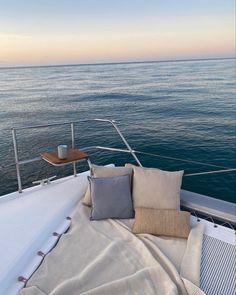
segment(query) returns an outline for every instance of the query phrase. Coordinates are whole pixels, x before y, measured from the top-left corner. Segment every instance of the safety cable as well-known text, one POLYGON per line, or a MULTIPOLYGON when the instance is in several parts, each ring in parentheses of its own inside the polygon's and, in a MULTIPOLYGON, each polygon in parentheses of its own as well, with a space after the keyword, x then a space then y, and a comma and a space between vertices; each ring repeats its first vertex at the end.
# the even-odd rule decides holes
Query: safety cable
POLYGON ((150 156, 162 158, 174 160, 180 161, 188 163, 198 164, 207 166, 212 167, 227 169, 235 169, 233 168, 232 168, 224 166, 217 165, 205 163, 197 161, 184 159, 179 158, 175 157, 165 156, 157 154, 149 153, 135 150, 134 152, 140 154, 142 154, 150 156))

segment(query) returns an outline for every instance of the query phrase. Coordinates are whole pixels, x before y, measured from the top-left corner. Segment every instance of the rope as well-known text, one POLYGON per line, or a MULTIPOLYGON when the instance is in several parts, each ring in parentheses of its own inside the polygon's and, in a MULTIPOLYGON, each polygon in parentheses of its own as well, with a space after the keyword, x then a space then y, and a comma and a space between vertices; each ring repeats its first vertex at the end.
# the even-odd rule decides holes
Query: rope
POLYGON ((203 165, 211 167, 214 167, 226 169, 235 169, 233 168, 227 167, 218 165, 210 164, 197 161, 183 159, 174 157, 158 155, 158 154, 149 153, 135 150, 134 152, 140 154, 148 155, 150 156, 162 158, 174 160, 190 163, 203 165))
POLYGON ((191 214, 192 215, 196 217, 198 222, 200 222, 202 220, 210 220, 211 224, 212 222, 215 229, 216 227, 217 229, 218 225, 223 226, 227 226, 233 230, 235 235, 236 235, 236 226, 235 226, 230 222, 223 222, 219 220, 216 217, 216 221, 210 214, 199 213, 198 211, 194 210, 187 210, 189 209, 184 207, 184 209, 190 212, 191 214), (197 214, 201 214, 201 218, 199 215, 197 214))
POLYGON ((196 173, 186 174, 184 175, 185 177, 190 176, 204 175, 211 174, 220 173, 231 172, 236 171, 236 170, 234 167, 233 169, 217 170, 213 171, 203 172, 196 173))

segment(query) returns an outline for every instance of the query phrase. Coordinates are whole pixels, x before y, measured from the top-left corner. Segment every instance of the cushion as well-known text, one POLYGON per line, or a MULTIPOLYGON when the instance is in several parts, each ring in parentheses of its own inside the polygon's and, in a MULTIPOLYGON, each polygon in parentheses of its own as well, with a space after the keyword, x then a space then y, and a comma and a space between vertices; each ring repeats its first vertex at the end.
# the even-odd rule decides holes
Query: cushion
MULTIPOLYGON (((107 167, 103 166, 91 165, 91 176, 96 177, 109 177, 126 175, 130 175, 130 180, 131 182, 133 170, 132 167, 128 168, 129 167, 107 167)), ((91 206, 91 198, 90 193, 90 189, 89 186, 82 201, 84 205, 91 206)))
POLYGON ((133 188, 132 186, 134 206, 135 208, 140 207, 150 208, 157 209, 173 209, 180 210, 180 190, 182 181, 183 171, 169 172, 154 168, 148 168, 138 167, 130 164, 126 164, 126 167, 133 168, 133 188))
POLYGON ((92 203, 91 216, 91 220, 97 220, 110 218, 125 219, 133 218, 134 213, 131 195, 130 176, 128 175, 121 176, 100 178, 89 177, 90 186, 91 192, 92 203))
POLYGON ((135 208, 135 220, 133 228, 133 233, 146 233, 155 235, 159 235, 175 237, 184 238, 188 238, 190 230, 190 213, 185 211, 173 210, 162 210, 143 208, 135 208))

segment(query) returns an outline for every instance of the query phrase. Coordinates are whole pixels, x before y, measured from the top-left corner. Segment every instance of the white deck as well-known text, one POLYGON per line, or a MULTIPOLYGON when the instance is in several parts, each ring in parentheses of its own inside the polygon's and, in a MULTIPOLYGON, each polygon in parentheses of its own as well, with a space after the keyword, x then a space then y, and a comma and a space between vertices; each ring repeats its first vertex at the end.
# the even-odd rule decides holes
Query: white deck
MULTIPOLYGON (((22 194, 16 192, 0 198, 0 228, 2 235, 0 242, 0 294, 9 295, 15 295, 24 284, 18 281, 19 276, 29 277, 41 262, 43 258, 37 254, 38 250, 47 254, 56 242, 58 238, 52 235, 53 232, 63 233, 68 227, 71 222, 65 218, 68 216, 72 216, 75 206, 84 194, 88 185, 87 176, 90 172, 84 172, 75 177, 72 176, 54 181, 50 185, 33 187, 25 190, 22 194)), ((233 230, 220 226, 216 227, 210 222, 201 219, 205 226, 205 233, 206 235, 223 241, 231 245, 235 245, 235 235, 233 230)), ((193 217, 191 219, 193 223, 197 222, 197 218, 193 217)), ((188 192, 183 191, 185 198, 188 198, 188 192)), ((189 198, 193 194, 189 192, 189 198)))
POLYGON ((40 262, 42 257, 36 254, 39 250, 44 251, 49 250, 55 243, 58 238, 51 234, 56 231, 64 232, 69 223, 66 217, 71 214, 76 204, 85 193, 87 186, 87 176, 90 172, 85 172, 76 177, 72 176, 55 181, 48 185, 43 187, 39 186, 27 189, 21 194, 16 192, 0 198, 0 230, 1 234, 0 247, 0 294, 8 295, 9 294, 16 294, 23 284, 18 282, 17 278, 22 275, 29 275, 32 271, 40 262))

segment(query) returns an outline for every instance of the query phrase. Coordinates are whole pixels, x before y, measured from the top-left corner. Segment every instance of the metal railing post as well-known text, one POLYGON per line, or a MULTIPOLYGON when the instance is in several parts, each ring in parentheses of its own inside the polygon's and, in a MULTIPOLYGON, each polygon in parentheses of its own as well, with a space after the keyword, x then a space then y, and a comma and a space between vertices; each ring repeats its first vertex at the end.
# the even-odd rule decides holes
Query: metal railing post
POLYGON ((17 144, 16 131, 15 129, 12 129, 13 142, 15 158, 15 162, 17 175, 18 187, 18 192, 21 193, 22 193, 22 187, 20 171, 19 163, 18 150, 17 144))
MULTIPOLYGON (((22 187, 20 171, 20 165, 30 163, 41 160, 41 157, 36 157, 36 158, 19 161, 18 152, 16 133, 17 130, 31 129, 36 128, 44 128, 54 126, 66 125, 70 125, 71 133, 71 142, 72 148, 75 148, 75 138, 74 125, 80 122, 97 121, 103 122, 107 122, 111 124, 118 134, 127 148, 127 150, 118 149, 110 148, 98 147, 100 149, 114 150, 123 152, 127 152, 130 153, 137 163, 138 165, 142 167, 142 165, 135 153, 135 150, 132 149, 125 138, 116 124, 117 123, 113 120, 105 119, 89 119, 85 120, 81 120, 69 122, 57 123, 41 125, 28 126, 18 127, 13 127, 12 130, 13 141, 15 156, 15 162, 17 175, 18 185, 18 191, 22 193, 22 187)), ((72 165, 73 165, 73 175, 77 177, 76 165, 75 161, 72 165)), ((91 163, 88 159, 88 164, 91 165, 91 163)))
POLYGON ((137 157, 135 153, 128 143, 126 139, 124 137, 120 130, 116 124, 115 121, 110 121, 113 126, 116 130, 119 135, 130 152, 133 157, 141 168, 142 166, 142 165, 138 158, 137 157))
MULTIPOLYGON (((74 123, 71 123, 71 143, 73 150, 75 147, 75 143, 74 128, 74 123)), ((73 173, 75 178, 77 175, 76 167, 76 163, 74 161, 73 164, 73 173)))

